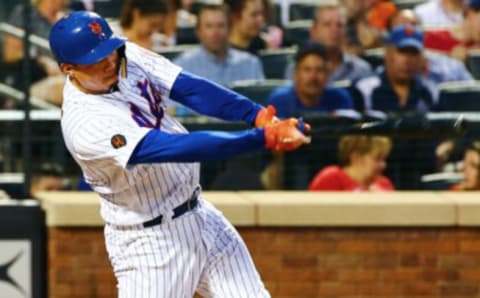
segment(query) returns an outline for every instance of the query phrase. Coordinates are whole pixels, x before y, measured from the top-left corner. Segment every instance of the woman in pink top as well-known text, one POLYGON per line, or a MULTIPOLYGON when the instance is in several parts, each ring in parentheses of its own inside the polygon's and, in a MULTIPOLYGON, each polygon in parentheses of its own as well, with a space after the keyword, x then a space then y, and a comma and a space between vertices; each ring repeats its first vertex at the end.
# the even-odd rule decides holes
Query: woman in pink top
POLYGON ((377 136, 367 136, 353 135, 342 137, 339 143, 339 158, 340 166, 334 165, 326 167, 319 172, 310 183, 309 188, 310 191, 390 191, 395 189, 392 183, 387 177, 381 175, 386 167, 386 159, 390 152, 392 144, 389 138, 377 136))
POLYGON ((429 29, 427 28, 424 33, 424 44, 427 49, 439 51, 452 57, 460 60, 464 62, 469 50, 479 48, 480 46, 480 0, 469 0, 464 19, 462 22, 454 26, 445 28, 429 29))

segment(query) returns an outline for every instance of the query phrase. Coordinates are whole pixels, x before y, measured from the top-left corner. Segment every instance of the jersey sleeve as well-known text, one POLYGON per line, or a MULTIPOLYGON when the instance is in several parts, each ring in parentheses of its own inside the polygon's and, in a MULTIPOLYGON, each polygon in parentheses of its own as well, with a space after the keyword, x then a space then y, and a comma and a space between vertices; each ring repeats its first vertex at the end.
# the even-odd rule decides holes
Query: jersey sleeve
POLYGON ((77 129, 72 143, 73 147, 73 152, 76 158, 82 161, 95 161, 105 163, 105 165, 126 168, 129 159, 136 146, 150 129, 137 126, 132 119, 110 109, 111 114, 105 114, 97 113, 87 116, 82 126, 77 129))

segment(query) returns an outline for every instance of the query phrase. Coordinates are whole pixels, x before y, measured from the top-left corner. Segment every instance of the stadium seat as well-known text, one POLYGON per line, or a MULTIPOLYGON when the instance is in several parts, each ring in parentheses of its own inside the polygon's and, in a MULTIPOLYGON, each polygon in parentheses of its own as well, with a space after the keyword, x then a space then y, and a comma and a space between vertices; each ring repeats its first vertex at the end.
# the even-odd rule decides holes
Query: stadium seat
POLYGON ((160 54, 170 60, 173 60, 181 54, 186 51, 192 49, 198 45, 185 44, 183 45, 172 46, 159 48, 156 52, 156 53, 160 54))
POLYGON ((480 111, 480 82, 476 81, 470 82, 452 82, 441 84, 439 87, 439 100, 438 109, 441 111, 455 112, 456 111, 480 111))
POLYGON ((466 65, 469 70, 475 79, 479 80, 480 78, 480 50, 472 50, 468 52, 466 59, 466 65))
POLYGON ((280 4, 278 3, 272 3, 271 6, 271 13, 269 23, 273 24, 279 27, 282 27, 282 18, 281 20, 282 12, 282 8, 280 4))
POLYGON ((267 79, 283 79, 284 77, 286 68, 288 64, 293 58, 296 52, 296 48, 292 47, 288 48, 274 49, 264 50, 259 53, 259 57, 262 63, 264 72, 267 79))
POLYGON ((196 35, 195 32, 195 27, 193 26, 184 26, 186 27, 181 27, 177 28, 176 37, 176 43, 177 45, 188 44, 198 44, 198 40, 196 35))
POLYGON ((21 198, 23 197, 23 193, 24 175, 23 173, 0 173, 0 189, 4 191, 12 198, 21 198))
POLYGON ((423 3, 427 2, 429 0, 395 0, 393 1, 398 8, 399 9, 412 9, 416 6, 423 3))
POLYGON ((94 7, 95 11, 96 12, 106 18, 118 19, 119 18, 122 4, 122 0, 103 0, 99 1, 95 1, 94 7))
POLYGON ((306 20, 313 20, 315 15, 315 11, 316 7, 319 4, 312 1, 307 1, 303 2, 291 3, 289 9, 289 21, 306 20))
POLYGON ((275 89, 279 87, 289 83, 290 81, 286 80, 270 79, 265 80, 259 80, 243 81, 237 82, 229 86, 229 88, 243 95, 260 104, 265 104, 271 92, 275 89))
POLYGON ((365 50, 361 57, 362 58, 369 63, 372 68, 372 70, 374 70, 380 66, 383 65, 384 61, 384 57, 385 51, 383 47, 381 48, 376 48, 365 50))
POLYGON ((299 45, 303 44, 309 40, 309 31, 313 23, 313 20, 303 20, 291 22, 285 26, 284 33, 284 46, 299 45))

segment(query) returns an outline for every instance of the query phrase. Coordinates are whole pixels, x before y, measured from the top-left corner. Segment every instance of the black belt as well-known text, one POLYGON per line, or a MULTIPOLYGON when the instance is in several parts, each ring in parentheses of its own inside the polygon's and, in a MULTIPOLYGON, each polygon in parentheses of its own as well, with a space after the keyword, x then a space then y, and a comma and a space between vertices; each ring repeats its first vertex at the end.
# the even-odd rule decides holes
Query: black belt
MULTIPOLYGON (((187 212, 192 210, 197 206, 198 202, 198 197, 200 190, 201 189, 197 188, 189 199, 180 205, 173 209, 173 214, 172 219, 176 218, 182 215, 187 212)), ((143 227, 147 228, 148 227, 154 226, 162 223, 163 215, 160 215, 150 220, 143 223, 143 227)))

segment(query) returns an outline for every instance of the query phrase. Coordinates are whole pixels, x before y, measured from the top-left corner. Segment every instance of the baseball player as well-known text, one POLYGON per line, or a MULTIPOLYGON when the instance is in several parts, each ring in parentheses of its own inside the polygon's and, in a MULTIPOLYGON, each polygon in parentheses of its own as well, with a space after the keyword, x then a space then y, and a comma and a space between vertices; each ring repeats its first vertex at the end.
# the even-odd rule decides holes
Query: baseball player
POLYGON ((62 71, 68 76, 64 88, 61 125, 66 146, 82 170, 86 180, 101 197, 101 214, 106 223, 104 232, 108 254, 118 282, 119 297, 169 297, 192 297, 196 292, 205 297, 270 297, 256 270, 246 247, 238 233, 220 212, 202 198, 199 182, 199 161, 223 159, 239 154, 264 148, 280 150, 293 150, 310 140, 298 129, 298 119, 278 120, 273 108, 264 108, 239 95, 206 80, 184 72, 165 58, 114 35, 105 20, 97 14, 86 12, 74 12, 59 20, 53 27, 48 41, 62 71), (249 130, 234 132, 199 131, 190 133, 177 121, 165 113, 165 101, 169 97, 200 113, 232 121, 242 120, 257 127, 249 130))

